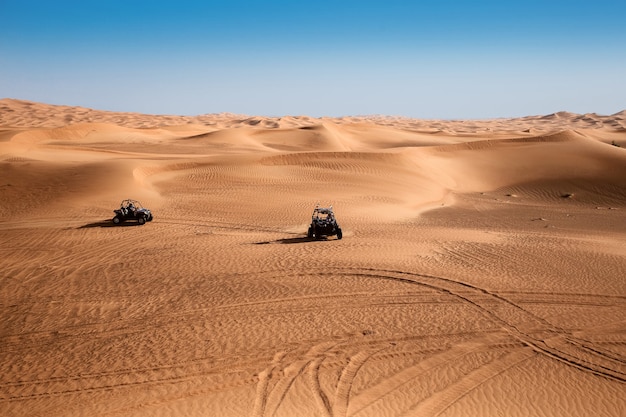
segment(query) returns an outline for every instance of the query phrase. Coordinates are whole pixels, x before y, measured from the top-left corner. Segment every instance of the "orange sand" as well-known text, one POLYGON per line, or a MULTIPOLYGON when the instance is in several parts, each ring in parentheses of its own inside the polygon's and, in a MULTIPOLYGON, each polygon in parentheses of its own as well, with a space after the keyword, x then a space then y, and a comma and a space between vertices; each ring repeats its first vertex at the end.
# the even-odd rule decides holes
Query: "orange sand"
POLYGON ((117 113, 0 99, 0 416, 360 416, 624 416, 626 404, 626 111, 612 115, 558 113, 546 116, 478 121, 419 120, 389 117, 314 118, 306 117, 261 118, 226 114, 189 117, 117 113), (311 241, 305 236, 311 213, 316 202, 334 207, 345 238, 311 241), (156 220, 143 226, 111 224, 112 212, 124 198, 136 198, 153 211, 156 220))

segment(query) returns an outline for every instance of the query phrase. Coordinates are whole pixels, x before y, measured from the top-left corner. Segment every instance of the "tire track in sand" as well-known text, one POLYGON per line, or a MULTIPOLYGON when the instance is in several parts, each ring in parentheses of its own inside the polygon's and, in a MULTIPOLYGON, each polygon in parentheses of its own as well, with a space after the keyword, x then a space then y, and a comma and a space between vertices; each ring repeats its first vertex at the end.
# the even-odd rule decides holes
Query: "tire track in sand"
POLYGON ((303 358, 290 362, 286 360, 287 352, 278 352, 269 366, 259 373, 254 406, 251 416, 256 417, 274 416, 296 379, 304 374, 308 375, 308 382, 315 401, 322 415, 331 416, 331 405, 320 386, 318 377, 320 364, 325 360, 328 351, 336 346, 336 342, 318 344, 310 348, 303 358), (270 387, 270 380, 279 376, 278 381, 270 387))
MULTIPOLYGON (((282 383, 275 384, 278 391, 265 394, 268 404, 270 396, 281 399, 266 409, 267 413, 255 414, 254 417, 274 415, 295 379, 305 374, 308 379, 311 391, 316 394, 316 402, 322 414, 342 417, 355 415, 385 401, 386 395, 394 393, 427 372, 442 371, 458 375, 446 385, 424 398, 415 397, 409 409, 403 411, 413 415, 438 415, 482 384, 533 357, 538 354, 546 356, 576 369, 619 382, 626 382, 626 361, 620 355, 607 351, 587 340, 579 339, 569 332, 552 324, 501 295, 473 285, 448 278, 404 271, 361 268, 333 268, 317 271, 308 269, 305 275, 337 275, 389 280, 425 287, 469 305, 476 309, 490 320, 496 322, 509 334, 521 343, 520 347, 502 349, 502 340, 492 343, 480 342, 480 346, 470 349, 466 346, 460 346, 412 366, 401 370, 359 393, 353 393, 353 382, 363 365, 379 351, 384 349, 381 340, 370 347, 370 351, 359 350, 343 367, 334 394, 334 398, 326 398, 319 384, 319 365, 325 360, 322 356, 314 360, 297 362, 293 373, 282 383), (499 357, 480 361, 476 368, 464 373, 454 368, 461 358, 470 355, 487 355, 495 350, 500 352, 499 357)), ((546 302, 553 303, 560 298, 571 301, 580 300, 580 294, 569 295, 551 293, 546 302)), ((263 275, 282 275, 285 271, 265 271, 263 275)), ((523 293, 507 292, 507 297, 523 297, 523 293)), ((613 298, 612 302, 623 303, 624 298, 613 298)), ((262 391, 256 394, 263 396, 262 391)), ((265 401, 257 398, 258 402, 265 401)))
POLYGON ((355 274, 363 273, 376 278, 396 280, 428 287, 455 297, 471 305, 476 308, 489 318, 499 323, 511 334, 517 339, 542 354, 583 371, 588 372, 620 382, 626 382, 626 359, 604 352, 599 348, 593 348, 589 346, 587 341, 578 340, 574 335, 569 334, 563 329, 557 328, 546 321, 509 300, 497 294, 469 284, 442 277, 398 271, 370 269, 366 269, 355 274))

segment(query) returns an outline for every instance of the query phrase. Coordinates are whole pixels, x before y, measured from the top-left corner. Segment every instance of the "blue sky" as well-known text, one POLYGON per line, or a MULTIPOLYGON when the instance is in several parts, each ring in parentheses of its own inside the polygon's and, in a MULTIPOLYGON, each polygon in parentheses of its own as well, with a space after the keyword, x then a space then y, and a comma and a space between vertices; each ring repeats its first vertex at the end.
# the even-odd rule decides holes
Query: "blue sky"
POLYGON ((266 116, 307 115, 316 117, 379 114, 424 118, 489 118, 546 114, 563 110, 581 113, 611 114, 626 109, 626 1, 449 1, 354 1, 328 0, 304 1, 176 1, 140 0, 62 1, 0 0, 0 96, 106 110, 189 115, 225 112, 266 116))

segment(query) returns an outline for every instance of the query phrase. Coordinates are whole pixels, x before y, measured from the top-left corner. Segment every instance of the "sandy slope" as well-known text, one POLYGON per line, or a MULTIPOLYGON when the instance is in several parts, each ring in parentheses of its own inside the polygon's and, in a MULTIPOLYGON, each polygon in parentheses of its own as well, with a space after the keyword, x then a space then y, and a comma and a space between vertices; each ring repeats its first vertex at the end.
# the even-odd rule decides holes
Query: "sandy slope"
POLYGON ((295 117, 267 118, 232 115, 164 116, 117 113, 0 99, 0 368, 0 416, 109 416, 621 416, 626 405, 626 113, 607 116, 560 113, 509 120, 443 121, 382 117, 323 118, 295 117), (310 241, 305 235, 314 203, 333 204, 345 238, 310 241), (113 208, 130 196, 152 209, 156 220, 143 226, 110 224, 113 208))

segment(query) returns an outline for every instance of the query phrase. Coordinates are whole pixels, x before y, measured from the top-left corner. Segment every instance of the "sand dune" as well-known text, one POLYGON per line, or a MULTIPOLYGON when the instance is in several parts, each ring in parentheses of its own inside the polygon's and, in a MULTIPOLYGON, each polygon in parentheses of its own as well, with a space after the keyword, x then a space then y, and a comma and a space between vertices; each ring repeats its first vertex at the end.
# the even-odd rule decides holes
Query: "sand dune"
POLYGON ((265 117, 225 114, 178 116, 119 113, 6 99, 0 101, 0 312, 0 416, 156 416, 175 415, 198 416, 622 416, 626 404, 626 112, 606 116, 563 112, 515 119, 475 120, 418 120, 383 115, 317 119, 305 116, 265 117), (305 235, 315 203, 334 206, 345 237, 311 240, 305 235), (111 224, 112 212, 123 198, 135 198, 154 211, 155 220, 143 226, 111 224))

